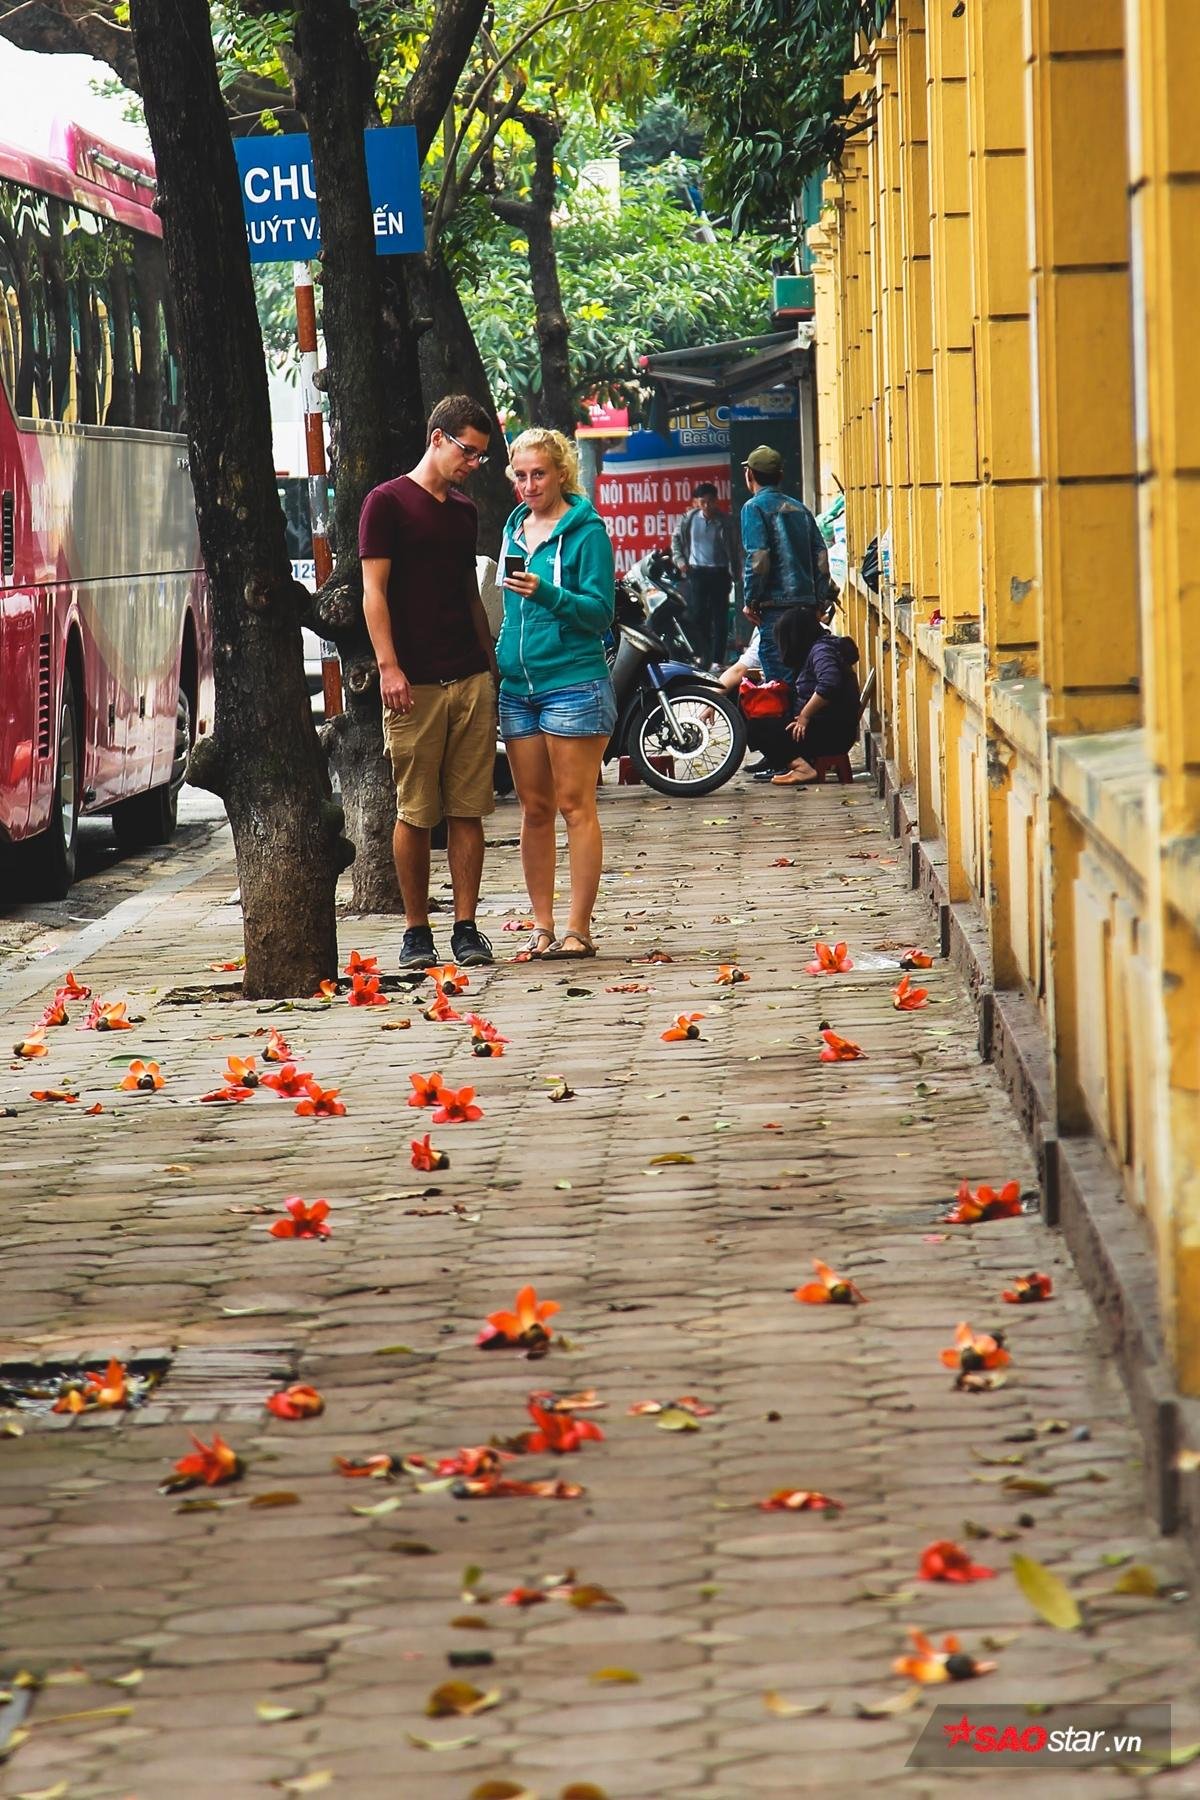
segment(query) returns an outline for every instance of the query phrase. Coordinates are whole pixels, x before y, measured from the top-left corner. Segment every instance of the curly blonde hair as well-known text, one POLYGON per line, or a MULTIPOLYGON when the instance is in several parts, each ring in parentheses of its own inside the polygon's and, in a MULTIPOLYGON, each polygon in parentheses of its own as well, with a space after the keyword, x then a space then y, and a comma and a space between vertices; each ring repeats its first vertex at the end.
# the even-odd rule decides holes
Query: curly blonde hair
POLYGON ((513 458, 521 451, 545 452, 560 474, 563 496, 572 496, 580 493, 578 455, 575 445, 559 431, 548 428, 532 427, 521 432, 509 447, 509 471, 511 479, 513 458))

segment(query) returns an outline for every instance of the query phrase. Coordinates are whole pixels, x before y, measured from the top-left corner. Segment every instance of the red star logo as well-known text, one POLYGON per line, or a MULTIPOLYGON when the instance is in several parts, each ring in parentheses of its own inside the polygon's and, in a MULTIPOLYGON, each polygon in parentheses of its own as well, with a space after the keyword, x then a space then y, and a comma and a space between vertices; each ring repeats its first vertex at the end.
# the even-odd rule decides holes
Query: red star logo
POLYGON ((970 1742, 972 1727, 968 1716, 964 1714, 958 1722, 945 1724, 943 1728, 949 1746, 970 1742))

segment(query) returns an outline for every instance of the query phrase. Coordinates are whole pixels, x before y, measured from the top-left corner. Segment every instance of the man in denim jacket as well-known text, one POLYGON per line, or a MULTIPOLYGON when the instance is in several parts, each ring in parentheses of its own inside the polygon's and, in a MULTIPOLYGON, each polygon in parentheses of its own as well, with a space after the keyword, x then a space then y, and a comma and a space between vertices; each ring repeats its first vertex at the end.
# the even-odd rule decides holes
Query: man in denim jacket
POLYGON ((765 679, 791 681, 792 673, 780 659, 775 636, 776 623, 786 609, 798 605, 824 610, 837 595, 830 575, 827 549, 813 514, 801 501, 778 491, 784 463, 778 450, 762 444, 751 451, 742 466, 751 496, 742 507, 740 525, 744 556, 744 600, 747 616, 760 626, 760 658, 765 679))

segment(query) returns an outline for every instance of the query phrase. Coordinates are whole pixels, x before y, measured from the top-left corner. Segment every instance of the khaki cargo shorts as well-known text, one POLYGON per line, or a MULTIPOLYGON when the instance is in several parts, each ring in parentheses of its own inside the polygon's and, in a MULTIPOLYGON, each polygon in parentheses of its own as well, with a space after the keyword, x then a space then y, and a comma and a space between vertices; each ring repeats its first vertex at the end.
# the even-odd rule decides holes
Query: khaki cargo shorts
POLYGON ((493 677, 488 670, 445 684, 413 685, 413 710, 406 715, 385 707, 383 714, 384 743, 391 762, 396 791, 398 821, 429 830, 444 817, 482 818, 494 810, 494 767, 496 751, 496 701, 493 677))

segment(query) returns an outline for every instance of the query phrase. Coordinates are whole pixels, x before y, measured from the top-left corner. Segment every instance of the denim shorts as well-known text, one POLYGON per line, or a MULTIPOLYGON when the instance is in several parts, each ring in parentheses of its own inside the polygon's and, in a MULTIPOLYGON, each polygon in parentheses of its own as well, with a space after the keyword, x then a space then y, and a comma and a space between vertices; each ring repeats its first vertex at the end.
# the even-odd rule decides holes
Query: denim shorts
POLYGON ((499 727, 501 736, 507 740, 541 734, 559 737, 609 737, 617 721, 617 707, 611 679, 607 677, 533 695, 514 694, 502 689, 499 698, 499 727))

